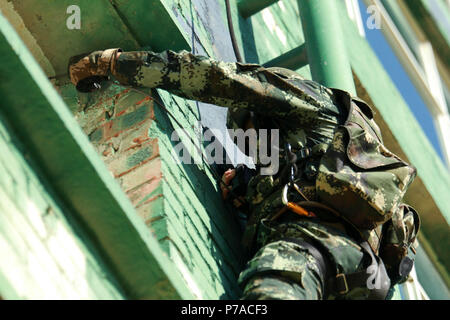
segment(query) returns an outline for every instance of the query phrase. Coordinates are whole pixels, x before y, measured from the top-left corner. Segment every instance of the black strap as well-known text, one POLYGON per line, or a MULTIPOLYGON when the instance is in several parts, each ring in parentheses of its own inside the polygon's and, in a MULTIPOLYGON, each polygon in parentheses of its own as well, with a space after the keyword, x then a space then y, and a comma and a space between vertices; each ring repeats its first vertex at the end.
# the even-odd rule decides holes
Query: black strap
POLYGON ((330 280, 331 286, 335 292, 341 295, 344 295, 355 288, 367 287, 370 292, 367 300, 385 300, 390 288, 390 280, 387 274, 384 264, 380 258, 375 255, 367 242, 360 243, 360 245, 363 250, 371 256, 372 262, 368 268, 358 272, 347 274, 338 274, 330 280))
POLYGON ((327 280, 329 277, 329 270, 328 266, 330 265, 327 258, 316 248, 305 240, 297 238, 288 238, 290 237, 281 239, 281 240, 291 242, 299 245, 306 250, 316 259, 319 270, 321 281, 322 279, 323 291, 323 296, 327 296, 328 286, 327 280))
POLYGON ((361 271, 349 274, 337 274, 335 278, 331 280, 332 286, 333 290, 340 295, 344 295, 353 289, 356 288, 366 287, 367 285, 368 275, 366 270, 361 271))
POLYGON ((312 245, 302 239, 296 238, 283 238, 282 241, 286 241, 294 243, 299 245, 304 248, 317 260, 320 274, 321 274, 323 280, 327 280, 327 270, 328 270, 327 266, 326 261, 321 252, 312 245))
POLYGON ((369 282, 366 281, 366 285, 369 286, 370 291, 369 300, 384 300, 386 297, 390 288, 391 283, 382 259, 375 255, 372 249, 367 241, 364 242, 359 245, 371 256, 372 262, 368 269, 367 267, 366 274, 367 272, 369 282))

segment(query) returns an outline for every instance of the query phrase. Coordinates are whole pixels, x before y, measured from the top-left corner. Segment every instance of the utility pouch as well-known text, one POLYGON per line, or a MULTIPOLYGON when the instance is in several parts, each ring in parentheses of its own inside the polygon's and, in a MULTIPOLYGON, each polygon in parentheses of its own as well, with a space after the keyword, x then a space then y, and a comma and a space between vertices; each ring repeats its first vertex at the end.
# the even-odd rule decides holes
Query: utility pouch
POLYGON ((401 283, 407 278, 412 268, 413 267, 417 235, 420 228, 420 219, 418 214, 414 208, 405 204, 401 204, 398 211, 396 211, 391 220, 386 223, 383 227, 383 237, 380 249, 380 256, 383 260, 385 262, 388 273, 393 283, 401 283))
POLYGON ((341 98, 342 103, 347 105, 349 112, 346 122, 337 131, 331 144, 321 159, 316 182, 316 191, 320 201, 338 211, 349 221, 362 230, 372 230, 389 220, 398 209, 405 193, 416 174, 416 170, 387 149, 383 144, 379 129, 373 120, 373 115, 369 106, 360 100, 352 99, 348 93, 338 90, 334 90, 341 98))

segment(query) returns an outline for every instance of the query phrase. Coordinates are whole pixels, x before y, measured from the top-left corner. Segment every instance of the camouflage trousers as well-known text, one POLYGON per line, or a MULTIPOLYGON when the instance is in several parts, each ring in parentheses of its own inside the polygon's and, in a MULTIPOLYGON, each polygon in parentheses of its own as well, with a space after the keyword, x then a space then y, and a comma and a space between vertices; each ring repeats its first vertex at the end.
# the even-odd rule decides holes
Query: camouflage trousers
POLYGON ((260 248, 240 274, 239 282, 243 290, 242 299, 257 300, 308 300, 331 299, 367 299, 369 292, 368 287, 363 285, 359 288, 354 288, 345 294, 341 295, 329 288, 329 275, 341 273, 348 274, 364 270, 369 263, 370 259, 356 242, 342 230, 313 221, 300 221, 293 223, 283 223, 273 226, 263 220, 259 226, 258 235, 258 243, 260 248), (326 257, 326 270, 323 270, 323 264, 318 261, 317 254, 311 254, 311 245, 326 257), (298 243, 285 239, 299 239, 298 243), (307 242, 305 247, 301 242, 307 242))

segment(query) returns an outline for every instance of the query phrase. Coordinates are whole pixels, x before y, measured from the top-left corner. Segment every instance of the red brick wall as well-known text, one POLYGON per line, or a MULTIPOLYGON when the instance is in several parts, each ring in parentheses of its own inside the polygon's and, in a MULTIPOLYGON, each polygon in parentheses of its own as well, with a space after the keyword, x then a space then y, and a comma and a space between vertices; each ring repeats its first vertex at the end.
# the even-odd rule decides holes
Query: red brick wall
POLYGON ((95 99, 96 103, 87 107, 84 112, 78 113, 77 117, 81 125, 105 163, 133 204, 148 227, 153 220, 158 219, 159 213, 153 211, 152 207, 156 205, 155 201, 162 198, 161 187, 162 172, 157 138, 151 138, 148 133, 154 119, 154 104, 151 98, 136 92, 113 85, 105 91, 96 95, 95 99))

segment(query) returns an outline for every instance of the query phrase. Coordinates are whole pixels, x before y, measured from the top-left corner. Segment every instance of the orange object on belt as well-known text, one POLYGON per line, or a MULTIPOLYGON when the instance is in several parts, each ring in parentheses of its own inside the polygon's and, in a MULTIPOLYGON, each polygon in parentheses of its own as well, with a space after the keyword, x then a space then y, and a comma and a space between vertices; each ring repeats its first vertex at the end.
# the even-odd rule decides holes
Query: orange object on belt
POLYGON ((295 203, 291 202, 287 202, 287 204, 286 204, 289 209, 294 212, 301 216, 311 217, 315 217, 317 216, 313 213, 308 211, 299 205, 295 203))

